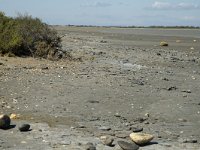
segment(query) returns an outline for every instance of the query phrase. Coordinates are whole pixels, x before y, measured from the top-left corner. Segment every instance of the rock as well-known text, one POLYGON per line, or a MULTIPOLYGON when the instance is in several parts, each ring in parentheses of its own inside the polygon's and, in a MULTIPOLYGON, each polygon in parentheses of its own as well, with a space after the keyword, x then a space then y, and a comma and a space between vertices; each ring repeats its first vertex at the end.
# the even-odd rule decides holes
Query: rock
POLYGON ((160 41, 160 46, 168 46, 169 44, 167 42, 163 41, 161 43, 160 41))
POLYGON ((93 100, 89 100, 88 103, 99 103, 99 101, 93 100))
POLYGON ((140 80, 134 80, 133 79, 132 84, 135 84, 143 86, 145 84, 144 81, 140 80))
POLYGON ((150 117, 150 114, 148 113, 145 114, 146 117, 150 117))
POLYGON ((131 130, 134 132, 139 132, 143 131, 143 128, 139 127, 131 127, 131 130))
POLYGON ((11 120, 9 116, 4 114, 2 115, 0 115, 0 129, 8 129, 10 126, 11 120))
POLYGON ((106 131, 108 131, 112 129, 109 127, 103 126, 99 128, 99 130, 106 131))
POLYGON ((44 70, 48 70, 50 68, 46 66, 44 66, 40 69, 44 70))
POLYGON ((128 137, 128 134, 124 133, 117 133, 114 135, 118 138, 124 138, 124 139, 128 137))
POLYGON ((93 116, 87 120, 92 121, 97 121, 101 119, 98 117, 93 116))
POLYGON ((103 40, 101 40, 100 43, 107 43, 107 41, 103 40))
POLYGON ((134 143, 131 143, 123 141, 119 141, 117 142, 120 147, 124 150, 138 150, 139 148, 139 146, 134 143))
POLYGON ((148 119, 146 118, 139 117, 135 119, 134 122, 137 122, 142 123, 146 121, 148 119))
POLYGON ((0 64, 0 65, 4 65, 1 61, 0 64))
POLYGON ((114 146, 112 145, 114 140, 112 137, 108 136, 101 136, 100 139, 103 144, 109 146, 114 146))
POLYGON ((71 143, 71 141, 63 140, 65 141, 62 141, 58 144, 63 145, 70 145, 71 143))
POLYGON ((119 118, 120 117, 122 116, 118 113, 117 112, 114 116, 119 118))
POLYGON ((131 123, 129 122, 127 122, 123 124, 127 127, 130 127, 131 125, 131 123))
POLYGON ((132 133, 131 132, 130 137, 136 144, 141 145, 145 145, 149 143, 154 137, 153 135, 141 133, 132 133))
POLYGON ((176 86, 172 86, 166 89, 169 91, 176 90, 178 88, 176 86))
POLYGON ((21 141, 20 143, 24 144, 28 143, 26 141, 21 141))
POLYGON ((85 150, 96 150, 96 148, 93 143, 87 143, 85 146, 85 150))
POLYGON ((81 124, 80 124, 76 127, 79 128, 86 128, 86 126, 81 124))
POLYGON ((162 78, 162 80, 167 81, 168 81, 170 80, 166 78, 162 78))
POLYGON ((19 115, 17 114, 11 114, 10 117, 10 119, 19 119, 19 115))
POLYGON ((192 93, 191 90, 183 90, 180 92, 188 93, 192 93))
POLYGON ((11 109, 11 106, 7 105, 9 106, 6 106, 7 109, 11 109))
POLYGON ((197 143, 197 139, 179 139, 179 142, 184 143, 197 143))
POLYGON ((187 120, 182 118, 179 118, 178 121, 183 122, 187 122, 187 120))
POLYGON ((156 53, 157 56, 161 56, 161 53, 156 53))
POLYGON ((19 126, 19 130, 22 132, 24 132, 29 131, 30 127, 30 125, 28 124, 21 124, 23 125, 19 126))

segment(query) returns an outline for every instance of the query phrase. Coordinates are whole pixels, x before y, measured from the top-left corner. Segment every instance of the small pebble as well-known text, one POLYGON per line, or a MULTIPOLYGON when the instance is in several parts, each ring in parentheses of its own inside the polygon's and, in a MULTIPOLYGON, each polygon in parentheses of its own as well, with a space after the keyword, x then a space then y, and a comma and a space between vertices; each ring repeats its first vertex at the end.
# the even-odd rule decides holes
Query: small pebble
POLYGON ((99 128, 99 130, 106 131, 108 131, 112 129, 109 127, 103 126, 99 128))
POLYGON ((150 117, 150 114, 148 113, 145 114, 146 117, 150 117))
POLYGON ((182 139, 178 141, 182 142, 180 143, 197 143, 197 139, 182 139))
POLYGON ((117 133, 115 136, 119 138, 120 138, 124 139, 128 137, 128 135, 123 133, 117 133))
POLYGON ((137 127, 131 127, 131 130, 134 132, 139 132, 143 131, 143 128, 137 127))
POLYGON ((187 122, 187 120, 182 118, 177 119, 181 122, 187 122))
POLYGON ((122 116, 118 113, 117 113, 113 116, 117 117, 121 117, 122 116))
POLYGON ((19 130, 22 132, 24 132, 29 131, 30 127, 30 125, 28 124, 21 124, 23 125, 19 126, 19 130))
POLYGON ((24 141, 21 141, 22 144, 26 144, 28 142, 24 141))
POLYGON ((40 69, 44 70, 48 70, 50 68, 46 66, 45 68, 45 66, 40 69))
POLYGON ((99 101, 93 100, 89 100, 88 103, 99 103, 99 101))
POLYGON ((86 126, 81 124, 79 124, 77 128, 86 128, 86 126))
POLYGON ((133 142, 131 143, 123 141, 119 141, 117 142, 120 147, 124 150, 138 150, 139 148, 140 147, 133 142))

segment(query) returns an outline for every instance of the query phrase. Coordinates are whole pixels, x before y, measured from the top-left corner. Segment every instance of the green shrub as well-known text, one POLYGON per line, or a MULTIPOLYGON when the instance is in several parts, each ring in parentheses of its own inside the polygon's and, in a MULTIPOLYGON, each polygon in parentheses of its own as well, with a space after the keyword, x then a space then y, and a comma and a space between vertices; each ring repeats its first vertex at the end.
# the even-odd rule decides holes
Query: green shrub
POLYGON ((65 54, 61 49, 61 40, 56 31, 51 28, 46 24, 41 21, 40 19, 36 18, 32 18, 31 16, 25 15, 18 15, 18 17, 14 18, 8 17, 3 14, 5 13, 0 12, 0 53, 4 55, 5 54, 11 53, 17 56, 28 56, 45 58, 54 59, 60 58, 64 56, 65 54))

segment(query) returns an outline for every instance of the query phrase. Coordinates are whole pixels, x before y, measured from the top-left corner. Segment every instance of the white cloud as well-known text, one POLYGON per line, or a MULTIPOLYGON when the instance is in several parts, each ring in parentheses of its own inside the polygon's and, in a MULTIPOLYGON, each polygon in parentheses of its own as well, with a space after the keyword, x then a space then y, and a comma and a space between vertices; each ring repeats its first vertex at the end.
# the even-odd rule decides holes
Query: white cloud
POLYGON ((199 9, 200 7, 198 4, 188 3, 183 3, 173 4, 175 3, 161 2, 157 1, 153 3, 151 7, 152 9, 159 10, 181 10, 179 9, 183 10, 181 9, 188 10, 195 9, 199 9))
POLYGON ((156 2, 158 1, 154 2, 154 4, 152 4, 152 8, 155 9, 168 9, 172 7, 170 3, 164 2, 156 2))
POLYGON ((192 4, 188 3, 179 3, 177 6, 177 8, 182 9, 196 9, 200 8, 199 5, 195 4, 190 3, 192 4))
POLYGON ((86 4, 80 5, 83 7, 108 7, 112 5, 109 3, 100 2, 96 2, 92 4, 86 4))
POLYGON ((189 21, 195 20, 198 19, 194 16, 185 16, 181 18, 182 20, 189 21))

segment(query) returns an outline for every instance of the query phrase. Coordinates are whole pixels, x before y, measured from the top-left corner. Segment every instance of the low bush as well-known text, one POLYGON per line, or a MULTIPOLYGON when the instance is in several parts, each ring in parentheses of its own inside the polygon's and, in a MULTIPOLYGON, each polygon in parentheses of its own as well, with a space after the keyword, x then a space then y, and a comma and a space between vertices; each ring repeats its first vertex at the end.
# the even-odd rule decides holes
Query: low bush
POLYGON ((61 46, 61 39, 58 35, 57 32, 39 19, 26 15, 19 15, 15 18, 7 17, 4 13, 0 12, 0 53, 3 55, 8 54, 12 54, 18 56, 28 56, 44 58, 53 59, 58 59, 66 56, 66 54, 62 51, 61 46))

